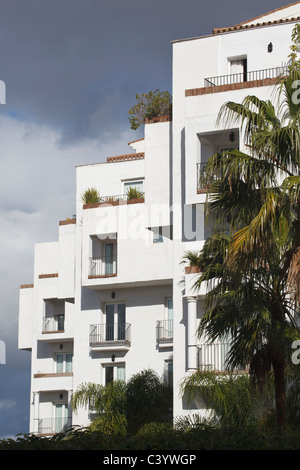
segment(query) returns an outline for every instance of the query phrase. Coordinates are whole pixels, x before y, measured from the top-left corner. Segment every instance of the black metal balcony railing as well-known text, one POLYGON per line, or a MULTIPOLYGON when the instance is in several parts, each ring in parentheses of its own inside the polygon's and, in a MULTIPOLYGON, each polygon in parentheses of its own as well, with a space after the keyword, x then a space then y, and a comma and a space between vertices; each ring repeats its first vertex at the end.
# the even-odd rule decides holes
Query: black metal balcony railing
POLYGON ((90 325, 90 345, 93 346, 103 347, 109 345, 125 345, 129 346, 131 339, 131 324, 127 323, 106 323, 102 324, 96 324, 90 325))
POLYGON ((197 190, 204 190, 207 186, 207 175, 205 169, 205 167, 206 163, 200 162, 202 163, 197 163, 197 190))
POLYGON ((217 169, 214 175, 210 175, 208 178, 208 176, 206 168, 206 162, 201 162, 196 164, 197 168, 197 190, 207 190, 208 187, 211 182, 215 181, 219 178, 223 179, 224 175, 224 171, 221 166, 218 170, 217 169))
POLYGON ((101 257, 96 257, 90 258, 90 273, 88 273, 92 276, 103 276, 116 275, 117 273, 117 267, 116 256, 103 256, 101 257))
POLYGON ((112 203, 120 201, 127 201, 128 199, 127 195, 126 194, 122 194, 120 195, 102 196, 101 195, 101 200, 100 202, 109 204, 112 203))
POLYGON ((38 419, 38 433, 41 434, 49 435, 64 432, 70 427, 71 427, 71 418, 67 417, 61 417, 59 418, 48 418, 38 419))
MULTIPOLYGON (((121 194, 119 195, 115 195, 101 196, 99 202, 102 204, 106 204, 108 205, 118 203, 124 203, 124 205, 128 203, 131 199, 134 199, 131 194, 131 198, 128 194, 121 194)), ((139 192, 141 193, 137 193, 136 198, 137 199, 144 199, 145 196, 143 192, 139 192)))
POLYGON ((245 73, 243 72, 239 73, 224 75, 214 77, 204 78, 204 87, 210 87, 227 85, 244 82, 245 81, 251 81, 260 80, 279 77, 279 76, 287 74, 288 70, 288 66, 281 66, 273 68, 251 71, 245 73))

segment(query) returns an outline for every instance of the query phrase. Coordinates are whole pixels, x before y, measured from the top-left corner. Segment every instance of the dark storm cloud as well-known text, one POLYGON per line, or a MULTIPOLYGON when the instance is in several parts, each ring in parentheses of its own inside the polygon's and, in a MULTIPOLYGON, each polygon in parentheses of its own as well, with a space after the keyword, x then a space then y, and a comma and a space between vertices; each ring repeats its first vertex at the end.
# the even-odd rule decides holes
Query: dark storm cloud
POLYGON ((135 94, 157 88, 171 90, 171 40, 207 34, 215 27, 231 25, 285 4, 282 0, 273 1, 215 0, 208 2, 197 0, 152 0, 151 2, 132 0, 0 0, 0 73, 7 86, 7 112, 14 112, 20 117, 56 127, 63 131, 67 139, 87 137, 99 138, 100 134, 109 135, 111 129, 128 125, 127 113, 135 98, 135 94))

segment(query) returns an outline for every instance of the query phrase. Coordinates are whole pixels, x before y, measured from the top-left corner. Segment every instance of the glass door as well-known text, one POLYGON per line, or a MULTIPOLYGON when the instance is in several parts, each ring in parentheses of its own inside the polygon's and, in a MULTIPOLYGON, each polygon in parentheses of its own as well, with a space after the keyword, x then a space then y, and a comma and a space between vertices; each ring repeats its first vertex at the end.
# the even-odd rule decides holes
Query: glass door
POLYGON ((105 275, 114 274, 113 264, 114 248, 114 244, 112 243, 106 243, 105 246, 105 275))
POLYGON ((57 315, 57 331, 63 331, 64 329, 64 314, 61 314, 57 315))
POLYGON ((57 433, 65 431, 67 427, 68 421, 68 407, 67 403, 64 403, 60 404, 56 404, 55 407, 55 432, 57 433))
POLYGON ((63 354, 57 354, 56 357, 56 373, 62 373, 64 372, 63 368, 64 358, 63 354))
POLYGON ((173 299, 168 299, 167 302, 167 324, 168 338, 172 338, 173 336, 173 299))
POLYGON ((116 379, 117 381, 121 381, 125 382, 125 365, 118 365, 117 368, 117 372, 116 376, 117 375, 116 379))
POLYGON ((125 304, 118 304, 118 340, 125 340, 125 304))
POLYGON ((106 341, 116 341, 125 340, 125 336, 126 312, 126 304, 107 304, 106 307, 106 341))
POLYGON ((114 339, 114 304, 110 304, 106 305, 106 341, 113 341, 114 339))

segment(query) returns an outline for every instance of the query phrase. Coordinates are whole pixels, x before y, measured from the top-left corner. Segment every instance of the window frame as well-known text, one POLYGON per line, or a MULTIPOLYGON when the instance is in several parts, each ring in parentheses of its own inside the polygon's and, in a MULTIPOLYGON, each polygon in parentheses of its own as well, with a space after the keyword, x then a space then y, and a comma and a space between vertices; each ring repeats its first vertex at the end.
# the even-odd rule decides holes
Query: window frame
POLYGON ((107 384, 113 381, 122 381, 126 382, 126 366, 125 362, 116 363, 112 362, 113 363, 102 364, 103 370, 103 382, 104 386, 109 385, 107 384), (108 371, 112 373, 111 376, 111 380, 107 381, 107 375, 108 371), (124 378, 118 378, 119 372, 122 371, 121 373, 124 378))
POLYGON ((55 373, 58 374, 62 374, 73 373, 73 353, 69 351, 64 352, 60 351, 61 352, 56 352, 54 356, 54 365, 55 373), (58 357, 62 355, 62 361, 60 364, 58 361, 58 357), (67 361, 67 356, 71 356, 71 361, 67 361), (61 369, 60 371, 58 365, 61 365, 61 369), (70 364, 71 366, 70 370, 68 370, 69 366, 70 364))

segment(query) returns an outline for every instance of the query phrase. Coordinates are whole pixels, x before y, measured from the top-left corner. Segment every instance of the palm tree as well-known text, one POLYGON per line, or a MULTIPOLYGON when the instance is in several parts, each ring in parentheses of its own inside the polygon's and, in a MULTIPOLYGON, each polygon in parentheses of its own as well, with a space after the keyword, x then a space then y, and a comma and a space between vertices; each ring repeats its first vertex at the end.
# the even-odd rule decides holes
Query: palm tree
POLYGON ((74 411, 83 406, 87 407, 96 412, 97 416, 95 420, 92 424, 92 429, 96 429, 101 431, 106 434, 122 434, 120 435, 134 434, 146 424, 152 422, 165 423, 170 421, 172 416, 172 387, 162 379, 151 369, 147 369, 132 376, 130 380, 126 383, 123 381, 114 381, 109 383, 105 386, 99 384, 89 383, 85 383, 81 384, 72 397, 72 406, 74 411))
POLYGON ((146 369, 132 376, 127 385, 127 412, 128 432, 133 435, 137 433, 144 425, 152 422, 161 423, 167 423, 172 421, 172 386, 150 369, 146 369))
POLYGON ((295 321, 296 310, 287 290, 283 264, 279 258, 279 252, 270 259, 267 267, 258 266, 246 271, 241 270, 238 263, 229 269, 225 266, 225 262, 231 242, 231 237, 225 234, 217 234, 206 240, 199 257, 199 262, 202 266, 202 271, 194 286, 199 287, 203 281, 211 282, 210 289, 207 293, 205 301, 205 312, 199 324, 198 332, 199 338, 205 333, 210 342, 220 338, 230 338, 231 346, 226 358, 228 368, 240 368, 241 364, 248 365, 251 377, 257 385, 262 396, 264 382, 272 366, 275 377, 275 395, 278 424, 283 425, 286 420, 285 368, 288 360, 291 356, 292 342, 299 337, 299 330, 295 321))
POLYGON ((79 407, 87 407, 95 412, 97 416, 91 428, 99 430, 106 434, 117 434, 126 435, 127 431, 126 408, 126 384, 122 381, 113 381, 104 386, 99 384, 89 383, 85 383, 81 384, 72 397, 72 407, 74 411, 77 411, 79 407))
POLYGON ((258 419, 262 418, 264 411, 264 403, 253 386, 250 379, 247 375, 225 374, 217 374, 207 369, 198 369, 197 371, 183 380, 181 384, 181 391, 187 402, 195 402, 201 397, 210 413, 209 418, 210 424, 216 423, 217 425, 226 426, 241 427, 257 423, 258 419))
MULTIPOLYGON (((229 259, 233 260, 235 256, 243 257, 244 265, 257 265, 258 259, 263 266, 268 259, 278 239, 288 244, 289 248, 285 253, 287 262, 297 261, 300 242, 300 131, 299 123, 300 115, 300 105, 293 100, 293 83, 300 80, 300 72, 294 70, 281 83, 279 94, 282 99, 279 109, 279 118, 271 101, 264 101, 254 96, 247 96, 242 104, 230 102, 225 103, 219 113, 218 122, 223 116, 228 121, 239 123, 244 133, 245 144, 249 152, 245 153, 238 150, 231 150, 213 156, 205 168, 208 179, 222 171, 223 180, 210 183, 209 190, 213 202, 209 211, 229 214, 231 219, 231 229, 236 231, 231 245, 229 259)), ((294 262, 291 266, 296 267, 294 262)))
POLYGON ((274 371, 277 423, 281 426, 286 424, 286 382, 285 370, 292 338, 299 334, 292 318, 300 299, 300 175, 300 104, 294 98, 294 82, 300 79, 300 72, 294 67, 288 76, 281 79, 278 97, 281 101, 277 111, 271 101, 265 101, 253 96, 247 96, 242 103, 226 102, 220 110, 218 121, 224 118, 227 122, 240 124, 248 153, 237 150, 228 150, 211 157, 206 167, 209 198, 207 209, 219 223, 219 231, 226 216, 227 231, 230 235, 222 268, 222 281, 210 296, 215 299, 219 296, 219 303, 204 316, 201 328, 205 328, 213 338, 217 331, 230 330, 234 337, 231 359, 238 359, 243 347, 249 350, 250 356, 260 349, 257 345, 267 343, 268 357, 274 371))

